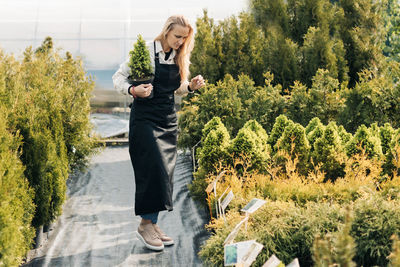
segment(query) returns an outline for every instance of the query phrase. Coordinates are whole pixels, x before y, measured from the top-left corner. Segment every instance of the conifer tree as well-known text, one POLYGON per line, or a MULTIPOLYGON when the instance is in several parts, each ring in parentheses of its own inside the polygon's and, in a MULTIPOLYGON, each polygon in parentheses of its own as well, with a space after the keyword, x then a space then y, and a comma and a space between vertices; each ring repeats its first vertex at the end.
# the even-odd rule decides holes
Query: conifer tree
MULTIPOLYGON (((21 144, 21 137, 18 135, 13 135, 7 130, 8 126, 7 115, 8 111, 2 100, 0 100, 0 191, 0 266, 20 266, 31 246, 34 235, 34 230, 31 226, 32 219, 35 207, 32 200, 34 196, 33 190, 29 187, 28 182, 24 176, 24 167, 20 161, 18 149, 21 144)), ((5 65, 2 58, 0 58, 0 77, 5 78, 3 72, 5 65)), ((5 87, 0 85, 0 93, 4 93, 5 87)))
POLYGON ((190 66, 191 73, 201 73, 206 78, 209 83, 214 83, 223 77, 222 67, 223 61, 223 55, 222 48, 223 50, 221 27, 214 24, 214 20, 208 16, 207 10, 203 10, 203 17, 196 20, 196 27, 197 31, 195 37, 195 45, 192 52, 191 59, 192 64, 190 66))
POLYGON ((314 145, 314 151, 312 152, 312 156, 314 164, 322 164, 321 168, 326 174, 326 178, 334 181, 336 178, 344 176, 344 164, 346 157, 345 151, 339 136, 337 132, 337 126, 332 121, 324 130, 322 136, 315 141, 314 145))
POLYGON ((268 143, 271 147, 273 149, 273 153, 277 152, 276 151, 275 146, 276 144, 283 134, 287 126, 294 124, 292 123, 294 122, 290 120, 284 115, 279 115, 275 120, 275 122, 271 131, 268 139, 268 143))
POLYGON ((384 27, 382 17, 383 17, 384 3, 383 1, 360 0, 339 0, 340 5, 343 10, 343 18, 340 25, 340 31, 343 42, 346 49, 346 56, 349 66, 349 86, 353 87, 359 79, 358 74, 365 69, 371 69, 376 70, 382 68, 383 61, 382 46, 384 35, 384 27))
POLYGON ((346 152, 349 157, 355 154, 361 153, 361 150, 364 150, 368 158, 373 158, 382 159, 382 149, 379 137, 373 135, 370 130, 365 125, 361 125, 357 130, 351 140, 347 143, 346 148, 346 152))
MULTIPOLYGON (((298 165, 297 167, 300 173, 303 175, 307 174, 310 148, 310 145, 307 138, 306 139, 305 131, 304 127, 297 123, 293 123, 286 126, 282 135, 277 142, 274 147, 275 151, 282 150, 289 154, 292 160, 298 157, 298 165)), ((277 155, 277 160, 280 161, 282 160, 280 155, 277 155)))
POLYGON ((129 63, 128 65, 131 71, 131 78, 140 80, 141 79, 147 78, 153 74, 153 71, 151 63, 149 51, 146 45, 145 41, 139 33, 137 40, 134 44, 133 49, 129 52, 130 56, 129 63))

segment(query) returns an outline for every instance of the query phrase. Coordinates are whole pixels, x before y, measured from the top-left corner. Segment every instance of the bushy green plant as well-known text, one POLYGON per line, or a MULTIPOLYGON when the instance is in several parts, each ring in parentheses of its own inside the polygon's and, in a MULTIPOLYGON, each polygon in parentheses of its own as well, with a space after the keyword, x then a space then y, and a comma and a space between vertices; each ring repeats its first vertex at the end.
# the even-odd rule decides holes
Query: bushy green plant
POLYGON ((130 69, 131 73, 130 77, 133 79, 138 80, 146 78, 152 75, 153 71, 151 63, 149 51, 146 45, 145 41, 139 33, 137 40, 134 44, 133 49, 129 53, 130 56, 128 65, 130 69))
POLYGON ((271 131, 268 139, 268 143, 271 147, 272 148, 274 153, 276 152, 275 146, 278 141, 281 137, 286 127, 293 124, 293 121, 289 120, 285 115, 279 115, 275 120, 275 122, 271 131))
POLYGON ((201 146, 197 151, 199 163, 199 170, 207 172, 205 173, 215 172, 218 167, 218 164, 221 163, 222 165, 226 164, 227 155, 227 149, 230 143, 230 136, 226 128, 221 122, 219 118, 215 118, 207 124, 204 132, 205 136, 201 146))
MULTIPOLYGON (((288 125, 285 129, 282 135, 279 139, 275 145, 275 150, 280 150, 284 151, 290 155, 292 159, 298 158, 298 163, 297 167, 300 173, 305 174, 308 172, 308 166, 310 147, 308 139, 306 138, 305 131, 304 127, 297 123, 293 123, 295 124, 288 125)), ((281 155, 276 155, 276 160, 285 162, 285 159, 280 156, 281 155)))
MULTIPOLYGON (((29 187, 28 182, 24 176, 24 167, 20 161, 18 149, 21 144, 21 137, 18 135, 11 135, 7 129, 7 111, 0 100, 0 196, 0 266, 19 266, 30 248, 34 237, 34 231, 31 226, 34 210, 34 205, 32 200, 34 196, 33 190, 29 187)), ((5 87, 0 85, 0 92, 4 93, 5 87)), ((5 78, 4 73, 0 72, 1 80, 5 78)), ((0 67, 3 67, 2 61, 0 67)))
POLYGON ((310 144, 311 150, 312 152, 314 149, 314 144, 316 140, 322 136, 325 130, 325 126, 323 125, 318 117, 314 117, 309 123, 305 129, 306 135, 308 140, 310 144))
POLYGON ((395 131, 389 123, 385 123, 384 126, 380 127, 379 130, 379 135, 381 143, 382 151, 382 152, 385 156, 390 149, 390 144, 392 140, 393 134, 394 136, 395 131))
POLYGON ((355 259, 358 265, 367 266, 387 266, 388 262, 387 258, 391 251, 391 244, 390 239, 393 234, 399 235, 400 223, 400 212, 398 208, 399 202, 398 200, 388 201, 378 195, 370 195, 356 201, 354 205, 354 219, 351 230, 351 234, 355 240, 357 247, 355 259))
POLYGON ((199 142, 202 136, 202 130, 205 124, 214 117, 219 117, 231 135, 235 135, 245 122, 243 115, 242 103, 238 95, 238 87, 241 82, 234 80, 231 75, 227 75, 224 80, 214 85, 210 84, 201 89, 199 94, 191 98, 187 101, 184 100, 183 108, 179 114, 183 119, 179 119, 179 126, 182 130, 178 139, 178 145, 181 147, 192 147, 199 142))
POLYGON ((324 238, 316 237, 313 243, 313 254, 314 266, 321 267, 335 266, 352 267, 356 266, 356 264, 353 260, 355 253, 356 248, 354 240, 350 234, 352 219, 351 211, 347 210, 345 222, 343 226, 338 232, 332 234, 327 234, 324 238))
MULTIPOLYGON (((260 123, 266 131, 271 131, 276 119, 279 115, 283 114, 286 107, 286 102, 285 97, 281 95, 282 87, 279 85, 273 86, 272 83, 273 79, 273 75, 268 72, 264 74, 265 80, 265 86, 261 87, 253 87, 254 89, 248 86, 245 88, 238 87, 239 93, 242 91, 251 92, 249 93, 253 94, 246 97, 241 97, 244 109, 243 112, 243 117, 249 120, 253 119, 260 123)), ((241 79, 242 75, 238 77, 241 79)))
POLYGON ((346 157, 344 147, 343 147, 339 136, 337 132, 337 127, 334 123, 330 123, 325 129, 322 136, 315 141, 314 146, 314 150, 312 153, 312 158, 315 165, 321 164, 321 168, 326 174, 326 178, 333 180, 339 177, 344 177, 344 169, 346 157))
MULTIPOLYGON (((324 234, 328 232, 335 232, 340 226, 343 219, 342 211, 338 205, 330 205, 326 203, 310 203, 303 207, 298 207, 292 202, 271 201, 251 216, 249 225, 247 231, 242 230, 235 240, 237 242, 244 240, 256 239, 257 242, 263 244, 264 248, 254 264, 260 267, 273 253, 282 261, 288 263, 294 258, 298 258, 301 266, 308 266, 312 264, 311 253, 311 248, 315 234, 324 234)), ((223 264, 223 250, 221 254, 222 242, 240 219, 237 214, 233 213, 228 215, 227 224, 220 224, 216 222, 210 226, 215 230, 215 233, 202 248, 200 255, 206 264, 210 266, 218 266, 223 264)))
POLYGON ((347 143, 346 148, 346 152, 348 156, 360 153, 362 149, 365 151, 369 158, 373 158, 382 159, 382 149, 379 137, 373 135, 370 130, 365 125, 361 125, 357 130, 352 139, 347 143))
POLYGON ((189 188, 194 198, 198 200, 202 203, 204 203, 206 196, 205 189, 207 186, 206 178, 208 174, 214 174, 223 166, 224 168, 227 164, 229 156, 228 153, 228 149, 230 142, 230 136, 226 128, 219 117, 215 117, 206 124, 203 130, 203 135, 201 144, 196 153, 199 165, 198 169, 194 174, 194 179, 189 186, 189 188))
POLYGON ((392 177, 394 173, 395 174, 399 175, 400 173, 400 129, 397 129, 393 134, 391 143, 389 144, 389 148, 385 156, 385 162, 383 166, 383 172, 388 175, 392 177))
POLYGON ((351 138, 352 138, 352 134, 347 132, 343 126, 341 125, 339 126, 338 127, 338 133, 341 139, 342 145, 344 145, 344 147, 351 138))
POLYGON ((268 136, 266 132, 257 121, 251 120, 246 123, 239 131, 235 138, 232 140, 231 144, 228 149, 229 153, 233 158, 232 165, 236 159, 246 164, 250 165, 245 167, 249 171, 254 170, 262 172, 265 171, 266 164, 270 156, 270 149, 267 143, 268 136))
POLYGON ((87 77, 80 60, 73 60, 69 52, 64 59, 59 54, 58 50, 53 49, 53 40, 49 37, 44 40, 41 46, 34 51, 29 47, 25 50, 23 59, 20 63, 12 57, 2 59, 1 63, 7 70, 4 85, 7 90, 7 94, 2 94, 1 101, 10 112, 8 118, 8 126, 12 133, 20 133, 22 141, 20 158, 26 168, 24 173, 35 193, 34 201, 36 205, 35 215, 33 221, 33 226, 47 225, 61 213, 61 208, 66 196, 66 180, 70 171, 81 170, 87 165, 89 155, 93 153, 95 141, 91 134, 91 125, 89 120, 90 102, 89 104, 90 93, 94 85, 92 81, 87 77))

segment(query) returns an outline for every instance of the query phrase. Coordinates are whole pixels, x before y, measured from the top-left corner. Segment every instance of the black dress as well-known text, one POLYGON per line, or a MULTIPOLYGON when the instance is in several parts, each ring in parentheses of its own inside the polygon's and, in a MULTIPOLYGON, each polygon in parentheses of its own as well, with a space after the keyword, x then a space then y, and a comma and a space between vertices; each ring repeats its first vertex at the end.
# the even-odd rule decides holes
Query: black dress
POLYGON ((177 154, 176 150, 177 136, 177 118, 174 105, 174 91, 180 86, 181 78, 180 80, 179 67, 175 64, 160 64, 158 56, 154 48, 155 58, 155 77, 153 83, 153 98, 149 99, 137 98, 134 101, 130 116, 129 143, 129 150, 134 172, 136 186, 135 201, 135 211, 136 215, 141 215, 165 210, 172 211, 173 176, 177 154))

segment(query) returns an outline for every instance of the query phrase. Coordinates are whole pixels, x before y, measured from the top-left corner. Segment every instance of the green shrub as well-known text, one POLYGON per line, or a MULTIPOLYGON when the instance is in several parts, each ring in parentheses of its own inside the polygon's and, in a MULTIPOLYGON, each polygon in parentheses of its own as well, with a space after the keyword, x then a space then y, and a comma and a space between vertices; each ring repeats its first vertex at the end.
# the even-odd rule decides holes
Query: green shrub
POLYGON ((238 96, 238 81, 236 81, 228 74, 223 81, 219 82, 215 85, 208 85, 201 89, 199 93, 187 101, 183 100, 183 107, 179 115, 184 118, 179 120, 179 128, 182 129, 178 139, 178 146, 183 147, 190 148, 199 142, 202 136, 202 130, 205 124, 214 117, 219 117, 227 129, 230 135, 235 135, 243 125, 245 121, 242 115, 242 104, 240 99, 238 96))
POLYGON ((348 133, 342 125, 341 124, 338 128, 338 133, 341 139, 342 145, 345 146, 349 140, 353 137, 351 133, 348 133))
POLYGON ((59 215, 66 196, 66 180, 70 171, 81 170, 88 165, 88 156, 94 152, 95 140, 91 135, 91 125, 89 119, 90 105, 89 101, 94 84, 86 75, 81 61, 73 59, 68 52, 65 59, 60 56, 58 50, 54 50, 52 40, 48 36, 40 47, 34 51, 29 47, 25 50, 23 59, 20 63, 12 57, 3 57, 0 63, 7 70, 4 85, 7 90, 7 94, 1 94, 1 100, 4 106, 10 111, 7 120, 10 131, 15 134, 19 132, 22 140, 20 160, 26 166, 24 173, 35 193, 34 201, 36 205, 35 215, 33 221, 33 226, 47 225, 59 215))
POLYGON ((332 266, 355 267, 356 265, 353 259, 355 255, 356 246, 354 240, 350 234, 351 226, 351 213, 349 209, 346 215, 346 219, 344 224, 342 228, 337 232, 332 235, 328 234, 323 238, 318 237, 317 235, 313 243, 313 258, 315 265, 313 266, 321 267, 332 266))
POLYGON ((387 266, 388 262, 387 258, 391 251, 391 244, 390 239, 393 234, 399 235, 400 231, 400 211, 398 208, 400 204, 398 200, 387 201, 383 197, 376 195, 370 195, 366 197, 358 200, 354 203, 354 220, 352 225, 351 234, 355 240, 357 247, 355 260, 359 266, 387 266))
MULTIPOLYGON (((295 124, 288 125, 285 129, 282 135, 275 145, 275 151, 280 150, 284 151, 290 155, 292 160, 298 157, 298 163, 297 168, 301 174, 305 174, 308 172, 309 156, 310 146, 305 134, 305 130, 304 127, 297 123, 293 123, 295 124)), ((276 160, 286 162, 280 155, 276 155, 276 160)))
MULTIPOLYGON (((273 253, 286 264, 297 256, 301 266, 313 266, 312 255, 312 248, 314 242, 314 257, 315 255, 315 243, 325 239, 328 235, 333 237, 333 245, 329 242, 319 243, 319 248, 324 249, 326 253, 331 253, 331 263, 352 264, 352 260, 359 266, 388 266, 388 257, 391 251, 391 235, 399 235, 400 213, 398 209, 399 200, 388 200, 374 191, 364 192, 363 197, 358 199, 352 204, 354 212, 351 224, 344 224, 347 212, 345 208, 335 203, 322 202, 308 202, 303 206, 299 206, 292 202, 270 201, 250 217, 247 232, 242 228, 234 242, 254 239, 258 242, 263 244, 264 248, 256 260, 255 266, 261 266, 273 253), (321 245, 328 246, 328 249, 321 247, 321 245)), ((243 217, 238 215, 238 208, 229 210, 226 224, 222 218, 210 223, 209 228, 215 232, 202 248, 199 254, 207 266, 220 266, 223 262, 223 242, 234 227, 243 217)))
POLYGON ((222 166, 226 167, 229 158, 228 149, 230 142, 230 137, 226 128, 219 117, 215 117, 206 124, 203 130, 203 135, 201 145, 197 150, 196 154, 198 159, 199 166, 196 172, 193 173, 194 179, 189 186, 189 190, 194 198, 204 204, 205 203, 206 195, 205 189, 207 186, 206 177, 210 174, 215 174, 222 166))
POLYGON ((227 151, 230 141, 230 137, 228 132, 224 125, 221 122, 219 118, 213 118, 207 126, 211 127, 206 127, 204 132, 206 135, 202 144, 197 151, 199 163, 199 168, 201 171, 205 171, 205 173, 214 173, 218 167, 219 162, 223 165, 227 164, 225 163, 228 156, 227 151), (218 124, 214 124, 215 121, 218 124))
POLYGON ((373 135, 370 130, 365 125, 361 125, 357 130, 352 139, 347 143, 346 148, 346 152, 348 156, 360 153, 363 149, 369 158, 373 158, 382 159, 382 149, 379 137, 373 135))
MULTIPOLYGON (((265 171, 266 164, 270 156, 270 150, 267 144, 268 135, 258 122, 251 120, 246 123, 239 131, 235 138, 232 140, 231 144, 228 149, 229 153, 233 158, 232 165, 234 164, 236 160, 243 162, 242 164, 250 164, 245 168, 249 171, 255 170, 261 172, 265 171)), ((242 169, 245 166, 241 166, 242 169)))
POLYGON ((268 144, 270 145, 273 152, 274 153, 276 153, 275 145, 281 137, 284 132, 286 127, 293 124, 293 121, 289 120, 285 115, 281 115, 277 117, 274 124, 269 136, 268 140, 268 144))
POLYGON ((336 124, 330 123, 325 129, 322 136, 315 141, 314 146, 314 150, 312 153, 312 157, 315 165, 321 164, 321 168, 326 174, 326 178, 333 180, 339 177, 344 177, 344 171, 346 156, 344 147, 342 146, 340 138, 336 130, 337 128, 336 124))
MULTIPOLYGON (((261 87, 248 87, 243 89, 242 91, 246 91, 252 93, 245 98, 241 97, 244 109, 243 110, 243 117, 247 120, 251 120, 253 119, 260 123, 266 131, 271 131, 277 117, 284 113, 286 106, 286 102, 285 97, 281 95, 282 89, 280 85, 274 86, 272 85, 273 75, 269 73, 264 73, 265 81, 265 86, 261 87)), ((241 79, 242 75, 238 77, 241 79)), ((242 87, 238 87, 239 89, 242 87)))
POLYGON ((322 136, 325 130, 325 126, 322 124, 318 117, 315 117, 310 121, 305 130, 307 138, 310 144, 311 150, 312 152, 314 149, 314 144, 316 140, 322 136))
POLYGON ((386 174, 390 175, 391 177, 395 174, 400 175, 400 129, 397 129, 393 134, 392 139, 391 143, 390 141, 389 148, 385 156, 385 162, 383 166, 383 173, 386 174))
POLYGON ((382 152, 385 156, 390 149, 390 144, 392 140, 393 134, 394 136, 395 131, 389 123, 385 123, 384 126, 380 127, 379 130, 379 137, 381 142, 382 152))
POLYGON ((128 53, 130 54, 129 65, 128 63, 131 73, 132 80, 133 79, 143 79, 149 77, 153 72, 151 63, 150 58, 149 50, 147 49, 145 41, 141 35, 139 33, 137 40, 134 44, 134 45, 133 49, 128 53))
MULTIPOLYGON (((19 266, 30 248, 34 237, 34 230, 31 226, 34 210, 34 205, 32 201, 34 194, 33 190, 29 187, 28 182, 24 176, 24 167, 19 158, 19 154, 18 150, 21 144, 21 139, 19 135, 13 135, 8 132, 7 127, 7 112, 0 101, 0 204, 0 266, 19 266)), ((5 86, 0 86, 0 92, 4 93, 5 86)), ((0 77, 4 78, 3 73, 1 73, 0 77)))
MULTIPOLYGON (((324 234, 328 232, 335 232, 341 224, 343 220, 343 216, 339 206, 325 203, 310 203, 303 207, 298 207, 292 202, 269 201, 261 209, 251 216, 247 232, 242 228, 240 233, 236 238, 235 242, 254 239, 259 243, 263 244, 264 248, 253 265, 260 266, 274 253, 283 262, 288 263, 296 257, 299 259, 301 266, 310 266, 312 262, 311 255, 311 248, 315 234, 324 234)), ((215 233, 202 248, 200 255, 207 266, 219 266, 223 265, 223 241, 240 219, 237 214, 233 213, 228 215, 227 224, 219 224, 216 222, 213 228, 215 233)))

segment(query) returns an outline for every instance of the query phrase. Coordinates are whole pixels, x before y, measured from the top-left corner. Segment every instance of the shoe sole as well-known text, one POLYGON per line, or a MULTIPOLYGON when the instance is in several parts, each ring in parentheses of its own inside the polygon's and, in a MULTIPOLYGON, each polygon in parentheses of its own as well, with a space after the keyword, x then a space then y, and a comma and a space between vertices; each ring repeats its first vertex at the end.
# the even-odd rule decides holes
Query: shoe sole
POLYGON ((143 242, 146 247, 152 250, 157 251, 162 251, 164 248, 164 244, 161 246, 154 246, 147 243, 146 242, 142 236, 136 231, 135 232, 136 236, 143 242))
POLYGON ((174 241, 173 240, 171 241, 163 241, 164 246, 169 246, 174 245, 174 241))

